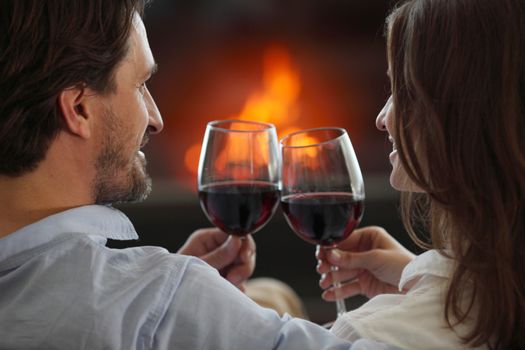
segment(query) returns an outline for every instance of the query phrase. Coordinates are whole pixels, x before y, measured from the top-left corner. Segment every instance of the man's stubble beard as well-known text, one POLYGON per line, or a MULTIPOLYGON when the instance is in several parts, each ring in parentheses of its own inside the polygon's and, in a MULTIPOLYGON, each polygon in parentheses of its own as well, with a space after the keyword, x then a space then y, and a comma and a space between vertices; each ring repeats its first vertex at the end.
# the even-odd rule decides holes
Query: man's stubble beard
POLYGON ((96 176, 92 187, 95 203, 104 205, 121 203, 140 202, 147 198, 151 191, 151 179, 147 173, 145 159, 134 154, 133 159, 130 161, 123 152, 125 143, 118 131, 125 129, 122 124, 111 110, 108 110, 106 119, 107 131, 105 138, 103 142, 102 149, 96 160, 96 176))

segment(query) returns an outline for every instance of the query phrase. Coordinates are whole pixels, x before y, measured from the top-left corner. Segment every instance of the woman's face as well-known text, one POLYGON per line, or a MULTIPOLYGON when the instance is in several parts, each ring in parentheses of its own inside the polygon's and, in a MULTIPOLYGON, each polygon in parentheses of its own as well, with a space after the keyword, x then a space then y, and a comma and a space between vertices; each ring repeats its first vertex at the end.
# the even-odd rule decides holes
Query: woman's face
POLYGON ((378 115, 376 119, 376 127, 381 131, 386 131, 388 134, 388 140, 392 143, 393 149, 389 156, 389 159, 392 166, 392 171, 390 177, 390 183, 392 187, 400 191, 407 191, 420 192, 420 190, 410 179, 400 161, 393 136, 394 130, 394 117, 395 119, 392 96, 390 97, 383 108, 378 115))

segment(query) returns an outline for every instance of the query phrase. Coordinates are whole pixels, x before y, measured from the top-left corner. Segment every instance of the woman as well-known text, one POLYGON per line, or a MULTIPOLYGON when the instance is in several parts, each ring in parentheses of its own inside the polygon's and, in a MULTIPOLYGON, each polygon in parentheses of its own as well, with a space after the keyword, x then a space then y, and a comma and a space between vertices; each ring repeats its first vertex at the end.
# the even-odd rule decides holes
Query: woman
POLYGON ((376 120, 377 128, 387 132, 393 145, 390 161, 393 168, 390 179, 391 185, 402 193, 402 218, 408 232, 415 241, 430 250, 416 258, 379 227, 370 227, 357 230, 336 250, 318 252, 323 298, 333 300, 334 294, 330 287, 329 264, 340 266, 342 278, 351 280, 340 290, 344 296, 364 294, 372 298, 368 303, 338 319, 333 329, 336 334, 351 339, 362 337, 373 338, 408 349, 438 348, 442 349, 472 347, 499 349, 508 348, 525 348, 525 0, 412 0, 397 8, 387 19, 387 49, 392 96, 376 120), (417 236, 425 230, 431 238, 428 244, 417 236))

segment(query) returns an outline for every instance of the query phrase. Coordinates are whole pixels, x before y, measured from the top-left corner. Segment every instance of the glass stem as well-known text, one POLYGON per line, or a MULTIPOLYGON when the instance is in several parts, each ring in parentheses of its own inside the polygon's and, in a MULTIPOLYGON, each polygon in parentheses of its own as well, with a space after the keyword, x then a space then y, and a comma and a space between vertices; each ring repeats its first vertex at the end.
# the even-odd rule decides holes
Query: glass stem
POLYGON ((344 299, 341 295, 341 284, 339 278, 339 268, 340 267, 331 265, 331 271, 335 296, 336 299, 337 317, 338 318, 344 314, 345 312, 346 314, 346 308, 344 299))

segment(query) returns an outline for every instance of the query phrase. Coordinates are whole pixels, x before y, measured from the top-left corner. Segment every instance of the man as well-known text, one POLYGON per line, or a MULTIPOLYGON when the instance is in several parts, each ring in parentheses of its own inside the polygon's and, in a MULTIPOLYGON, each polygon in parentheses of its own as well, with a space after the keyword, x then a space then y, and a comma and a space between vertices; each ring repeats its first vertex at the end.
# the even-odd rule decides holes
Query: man
POLYGON ((113 203, 144 200, 150 191, 150 180, 146 172, 144 155, 140 150, 151 135, 161 131, 164 122, 145 84, 156 68, 141 17, 145 0, 53 0, 3 0, 0 4, 0 217, 0 349, 319 349, 347 349, 351 346, 317 325, 287 316, 280 318, 275 312, 258 306, 237 289, 253 270, 254 241, 225 240, 226 236, 216 230, 197 231, 179 252, 202 257, 215 267, 227 269, 229 282, 201 260, 154 247, 119 250, 105 248, 106 239, 132 239, 137 237, 133 226, 123 214, 109 206, 113 203))

